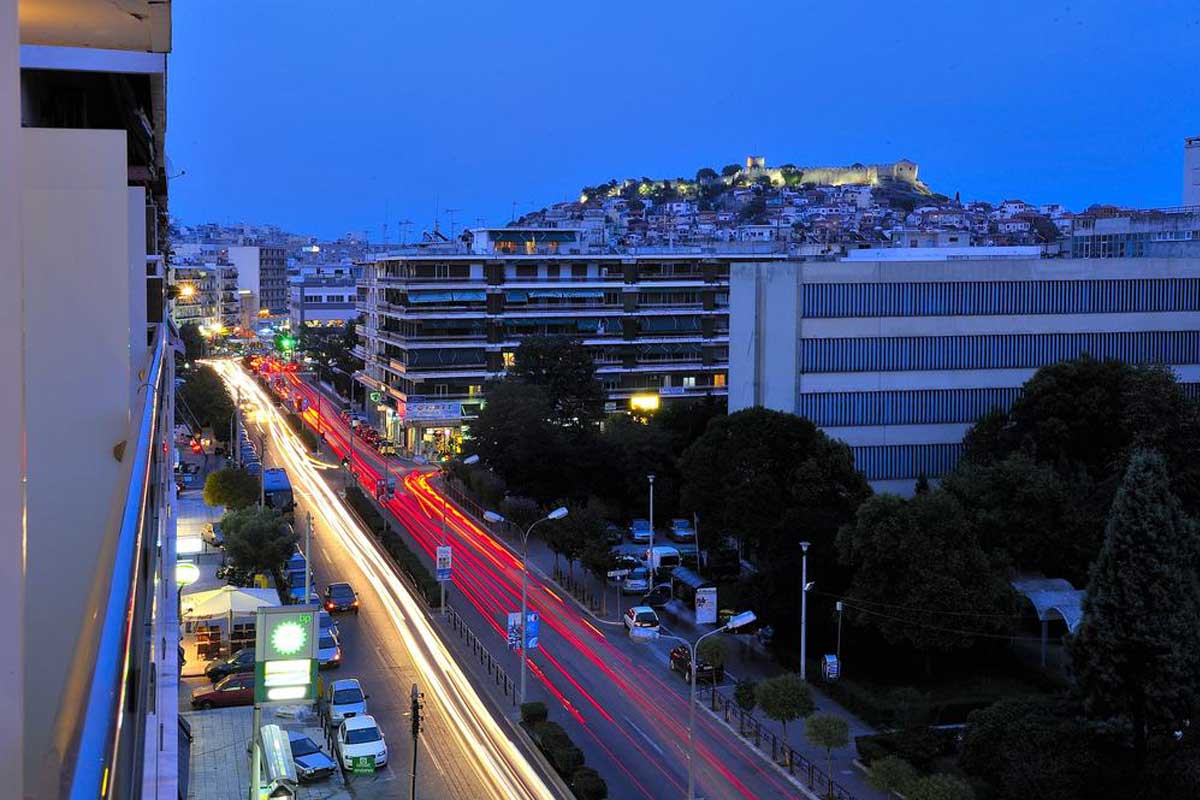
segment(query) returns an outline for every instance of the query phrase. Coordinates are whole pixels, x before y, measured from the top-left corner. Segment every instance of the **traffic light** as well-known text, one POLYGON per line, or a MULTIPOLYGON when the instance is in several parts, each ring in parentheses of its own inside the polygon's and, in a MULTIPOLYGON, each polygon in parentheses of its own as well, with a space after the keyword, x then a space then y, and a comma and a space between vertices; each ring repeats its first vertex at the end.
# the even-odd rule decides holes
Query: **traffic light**
POLYGON ((288 334, 282 333, 275 336, 275 346, 277 350, 282 352, 294 350, 296 345, 296 338, 288 334))
POLYGON ((193 438, 190 443, 190 448, 192 452, 196 454, 200 454, 203 448, 201 442, 199 438, 193 438))

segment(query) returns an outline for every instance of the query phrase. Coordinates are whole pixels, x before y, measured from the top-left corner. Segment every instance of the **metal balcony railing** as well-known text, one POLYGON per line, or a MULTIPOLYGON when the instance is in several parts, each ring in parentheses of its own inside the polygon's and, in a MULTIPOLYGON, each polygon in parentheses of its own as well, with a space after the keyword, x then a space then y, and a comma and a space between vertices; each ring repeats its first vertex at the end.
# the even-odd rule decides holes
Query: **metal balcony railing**
POLYGON ((152 644, 144 634, 153 613, 158 545, 171 523, 167 505, 171 488, 172 366, 165 324, 158 325, 148 362, 140 373, 139 408, 135 408, 122 460, 129 464, 125 495, 114 500, 120 507, 119 525, 106 531, 91 593, 95 621, 82 627, 54 728, 57 773, 43 776, 53 784, 53 796, 76 798, 136 798, 141 795, 146 715, 153 702, 155 674, 151 660, 152 644))

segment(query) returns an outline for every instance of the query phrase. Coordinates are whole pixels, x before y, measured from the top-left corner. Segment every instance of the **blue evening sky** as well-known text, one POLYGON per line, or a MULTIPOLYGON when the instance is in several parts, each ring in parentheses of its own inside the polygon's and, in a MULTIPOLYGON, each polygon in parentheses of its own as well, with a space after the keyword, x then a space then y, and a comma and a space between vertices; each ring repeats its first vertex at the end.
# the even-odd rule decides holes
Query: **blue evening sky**
POLYGON ((429 228, 437 209, 457 208, 456 224, 506 223, 515 200, 521 212, 574 196, 580 187, 616 177, 673 177, 763 154, 769 164, 832 165, 912 158, 935 191, 994 201, 1012 197, 1082 208, 1095 201, 1147 207, 1180 204, 1183 138, 1200 132, 1200 3, 1123 0, 1116 2, 729 2, 646 0, 641 2, 343 1, 192 0, 174 4, 174 49, 170 61, 168 152, 176 171, 187 170, 171 187, 173 215, 185 222, 247 221, 325 236, 366 231, 377 241, 387 220, 393 242, 401 219, 429 228))

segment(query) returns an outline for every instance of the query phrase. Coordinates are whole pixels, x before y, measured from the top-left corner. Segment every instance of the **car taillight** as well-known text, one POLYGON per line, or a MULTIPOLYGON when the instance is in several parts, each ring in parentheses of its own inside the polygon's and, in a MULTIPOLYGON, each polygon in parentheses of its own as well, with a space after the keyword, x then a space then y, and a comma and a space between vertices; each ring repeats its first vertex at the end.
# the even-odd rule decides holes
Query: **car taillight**
POLYGON ((352 603, 353 606, 355 607, 359 606, 359 602, 356 598, 352 603))
POLYGON ((333 610, 335 607, 335 603, 331 601, 327 601, 326 606, 327 610, 333 610))

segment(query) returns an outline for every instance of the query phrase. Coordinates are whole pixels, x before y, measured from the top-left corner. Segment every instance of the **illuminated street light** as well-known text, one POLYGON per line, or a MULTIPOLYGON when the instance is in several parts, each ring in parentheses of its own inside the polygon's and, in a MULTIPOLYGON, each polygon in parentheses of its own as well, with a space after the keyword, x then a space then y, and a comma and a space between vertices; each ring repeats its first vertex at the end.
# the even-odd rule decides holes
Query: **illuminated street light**
POLYGON ((193 299, 196 295, 196 289, 194 285, 189 283, 180 284, 178 295, 180 299, 187 300, 193 299))

